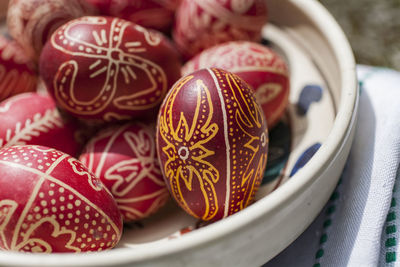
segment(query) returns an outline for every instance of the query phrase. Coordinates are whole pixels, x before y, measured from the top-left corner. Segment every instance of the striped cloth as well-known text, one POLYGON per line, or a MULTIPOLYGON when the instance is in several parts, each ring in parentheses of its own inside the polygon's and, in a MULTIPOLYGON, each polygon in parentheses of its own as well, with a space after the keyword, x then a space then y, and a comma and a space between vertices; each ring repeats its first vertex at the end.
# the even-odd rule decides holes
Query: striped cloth
POLYGON ((364 66, 357 66, 361 94, 360 99, 359 115, 355 138, 348 161, 338 185, 324 209, 313 223, 294 243, 264 266, 268 267, 279 266, 308 266, 312 267, 329 266, 400 266, 400 113, 400 73, 389 69, 364 66))

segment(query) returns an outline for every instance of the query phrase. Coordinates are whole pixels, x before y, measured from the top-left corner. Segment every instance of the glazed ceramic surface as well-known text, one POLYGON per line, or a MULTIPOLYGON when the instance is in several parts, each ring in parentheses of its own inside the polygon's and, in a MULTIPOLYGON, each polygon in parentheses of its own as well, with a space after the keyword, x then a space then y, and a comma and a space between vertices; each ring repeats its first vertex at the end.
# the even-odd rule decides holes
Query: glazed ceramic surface
POLYGON ((263 29, 264 43, 279 53, 287 62, 290 70, 291 90, 288 109, 285 116, 269 134, 270 138, 268 167, 261 186, 256 196, 257 201, 243 210, 224 219, 207 225, 199 222, 186 214, 172 202, 152 217, 127 227, 117 248, 112 250, 94 255, 87 254, 71 255, 21 255, 17 253, 1 252, 0 264, 25 266, 27 262, 36 266, 50 266, 61 262, 69 266, 201 266, 260 266, 281 251, 306 229, 325 204, 336 185, 348 155, 353 137, 357 106, 358 94, 355 73, 355 65, 351 50, 343 33, 328 12, 317 1, 303 0, 267 0, 271 23, 263 29))

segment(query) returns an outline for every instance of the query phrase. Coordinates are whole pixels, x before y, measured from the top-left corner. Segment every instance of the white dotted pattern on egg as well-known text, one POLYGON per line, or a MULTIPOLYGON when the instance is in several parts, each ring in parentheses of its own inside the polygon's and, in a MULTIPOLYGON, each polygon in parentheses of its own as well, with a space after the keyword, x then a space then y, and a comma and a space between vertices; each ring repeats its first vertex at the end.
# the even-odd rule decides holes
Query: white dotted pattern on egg
POLYGON ((47 150, 41 150, 34 146, 30 146, 30 149, 26 149, 26 147, 22 146, 13 146, 15 147, 5 148, 0 151, 0 160, 2 160, 20 164, 30 168, 39 170, 43 172, 47 172, 51 165, 59 158, 64 154, 56 150, 51 149, 47 150))
MULTIPOLYGON (((13 250, 31 252, 54 252, 54 244, 72 252, 89 251, 100 251, 115 246, 121 234, 119 229, 107 214, 83 195, 67 184, 51 176, 52 172, 62 161, 66 160, 75 167, 80 165, 70 163, 76 160, 61 152, 51 149, 47 150, 34 146, 16 146, 0 150, 0 161, 9 165, 37 175, 32 192, 17 223, 14 227, 14 236, 10 247, 13 250)), ((79 172, 73 170, 77 174, 84 175, 84 168, 78 168, 79 172)), ((2 200, 17 205, 16 200, 2 200)), ((88 172, 85 176, 99 180, 88 172)), ((9 208, 0 210, 7 215, 9 208)))

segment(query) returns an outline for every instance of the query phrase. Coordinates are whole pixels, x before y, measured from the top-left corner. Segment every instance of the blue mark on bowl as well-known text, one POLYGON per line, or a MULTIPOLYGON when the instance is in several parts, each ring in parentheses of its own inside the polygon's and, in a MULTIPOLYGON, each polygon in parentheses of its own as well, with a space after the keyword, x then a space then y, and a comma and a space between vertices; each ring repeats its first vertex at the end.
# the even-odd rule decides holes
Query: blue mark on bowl
POLYGON ((311 159, 321 146, 321 143, 316 143, 308 148, 307 150, 303 152, 296 162, 290 174, 290 178, 291 177, 299 170, 306 165, 309 160, 311 159))
POLYGON ((322 95, 323 91, 321 86, 317 85, 306 85, 301 91, 297 105, 297 111, 298 115, 304 116, 313 102, 318 102, 322 99, 322 95))

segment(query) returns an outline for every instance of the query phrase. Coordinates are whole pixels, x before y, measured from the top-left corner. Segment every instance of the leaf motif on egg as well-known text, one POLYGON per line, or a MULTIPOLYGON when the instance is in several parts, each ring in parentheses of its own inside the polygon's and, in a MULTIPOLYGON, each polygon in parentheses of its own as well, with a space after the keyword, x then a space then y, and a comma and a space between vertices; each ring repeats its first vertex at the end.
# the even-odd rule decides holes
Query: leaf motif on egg
POLYGON ((218 125, 212 121, 213 117, 213 105, 209 90, 201 79, 197 80, 197 102, 193 119, 190 126, 182 111, 180 117, 177 127, 173 126, 172 110, 176 97, 180 89, 194 76, 189 76, 179 83, 173 91, 165 105, 164 113, 160 122, 160 134, 167 145, 162 148, 163 153, 167 154, 168 160, 164 166, 164 170, 174 194, 189 214, 194 214, 182 195, 181 190, 182 185, 190 191, 192 190, 193 179, 197 179, 200 185, 205 204, 205 210, 202 219, 209 220, 213 218, 218 211, 218 204, 217 195, 214 184, 218 182, 220 176, 219 171, 206 158, 216 153, 213 150, 207 149, 207 143, 214 138, 219 129, 218 125))
POLYGON ((63 126, 63 122, 57 109, 49 109, 43 114, 38 113, 33 116, 33 120, 29 119, 26 120, 24 126, 21 122, 17 122, 14 129, 7 129, 7 133, 5 139, 0 138, 0 147, 8 147, 12 145, 23 145, 30 141, 34 136, 38 136, 42 133, 46 133, 51 129, 58 128, 63 126))

